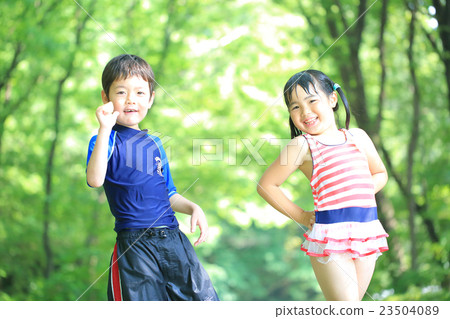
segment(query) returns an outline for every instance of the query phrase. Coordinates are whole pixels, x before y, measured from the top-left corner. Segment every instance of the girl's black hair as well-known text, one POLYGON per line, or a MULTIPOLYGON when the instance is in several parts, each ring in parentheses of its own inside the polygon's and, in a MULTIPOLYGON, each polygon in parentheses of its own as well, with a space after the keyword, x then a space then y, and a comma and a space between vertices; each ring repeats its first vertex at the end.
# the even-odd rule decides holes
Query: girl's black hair
MULTIPOLYGON (((306 93, 310 94, 310 85, 317 94, 317 85, 326 95, 330 95, 334 90, 335 83, 326 75, 322 72, 317 70, 306 70, 295 74, 286 82, 284 89, 284 99, 287 107, 289 106, 293 90, 297 91, 298 86, 301 86, 306 93)), ((346 113, 346 119, 345 124, 347 130, 349 128, 350 118, 350 112, 348 102, 344 94, 342 89, 338 86, 336 90, 339 94, 344 105, 346 113)), ((291 134, 291 139, 302 134, 302 133, 294 124, 290 116, 289 117, 289 122, 291 134)), ((339 107, 338 102, 333 110, 335 113, 339 107)))

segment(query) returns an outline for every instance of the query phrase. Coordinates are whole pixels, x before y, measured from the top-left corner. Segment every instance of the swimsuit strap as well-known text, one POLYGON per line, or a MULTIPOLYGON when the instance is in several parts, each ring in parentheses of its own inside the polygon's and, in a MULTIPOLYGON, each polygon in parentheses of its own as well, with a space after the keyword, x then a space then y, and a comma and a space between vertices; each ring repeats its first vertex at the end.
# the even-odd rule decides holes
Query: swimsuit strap
POLYGON ((317 140, 314 138, 309 134, 305 134, 301 135, 306 139, 310 148, 311 155, 313 162, 321 166, 325 165, 325 161, 323 157, 321 152, 320 152, 317 140))
POLYGON ((340 129, 345 135, 346 139, 346 143, 355 147, 357 151, 361 152, 363 155, 364 153, 360 148, 358 145, 358 144, 355 139, 355 137, 349 130, 345 129, 340 129))
POLYGON ((346 139, 346 143, 347 142, 351 140, 353 140, 353 134, 349 132, 349 130, 342 128, 338 130, 342 132, 343 132, 344 135, 346 139))

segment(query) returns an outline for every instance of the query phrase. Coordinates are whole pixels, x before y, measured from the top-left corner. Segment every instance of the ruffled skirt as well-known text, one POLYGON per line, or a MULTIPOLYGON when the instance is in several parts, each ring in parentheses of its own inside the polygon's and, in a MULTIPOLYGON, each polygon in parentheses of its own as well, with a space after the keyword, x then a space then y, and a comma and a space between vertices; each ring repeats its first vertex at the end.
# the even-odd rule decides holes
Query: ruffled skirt
POLYGON ((347 257, 355 259, 373 255, 377 257, 383 252, 388 250, 387 239, 388 235, 385 231, 378 219, 367 222, 344 222, 328 224, 322 224, 318 223, 314 224, 313 228, 304 234, 305 240, 301 246, 301 250, 305 251, 307 255, 317 257, 319 262, 326 263, 335 258, 347 257))

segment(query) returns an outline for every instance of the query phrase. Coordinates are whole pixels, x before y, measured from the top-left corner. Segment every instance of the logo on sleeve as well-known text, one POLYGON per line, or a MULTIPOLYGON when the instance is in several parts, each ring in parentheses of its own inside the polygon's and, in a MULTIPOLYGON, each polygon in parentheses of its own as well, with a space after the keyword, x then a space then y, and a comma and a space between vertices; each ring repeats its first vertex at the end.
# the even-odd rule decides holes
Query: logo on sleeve
POLYGON ((162 138, 159 137, 161 134, 156 132, 152 135, 147 134, 147 130, 144 131, 141 131, 126 141, 126 166, 132 168, 152 176, 155 168, 154 166, 156 163, 156 170, 159 176, 163 176, 163 165, 166 165, 167 161, 167 157, 162 156, 162 154, 154 137, 159 139, 161 145, 172 138, 165 136, 162 138))
POLYGON ((155 159, 157 166, 157 172, 160 176, 164 176, 162 174, 162 165, 160 157, 155 157, 155 159))

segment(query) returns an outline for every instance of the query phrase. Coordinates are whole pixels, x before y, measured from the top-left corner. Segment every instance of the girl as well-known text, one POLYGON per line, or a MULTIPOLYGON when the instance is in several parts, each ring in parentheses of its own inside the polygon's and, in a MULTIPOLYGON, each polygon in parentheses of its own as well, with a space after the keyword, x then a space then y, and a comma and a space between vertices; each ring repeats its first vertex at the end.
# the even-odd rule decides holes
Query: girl
POLYGON ((377 257, 384 251, 388 250, 386 238, 388 236, 377 218, 375 195, 387 183, 387 172, 371 140, 363 130, 355 128, 349 130, 350 113, 347 101, 340 86, 332 81, 322 71, 308 70, 296 74, 289 79, 284 88, 284 97, 290 115, 289 120, 292 140, 282 151, 280 155, 261 177, 258 187, 258 193, 273 207, 298 223, 306 226, 310 229, 303 235, 306 239, 300 248, 309 256, 316 277, 326 300, 361 300, 365 293, 372 277, 377 257), (314 211, 306 211, 295 204, 281 192, 280 185, 299 168, 310 182, 314 200, 314 211), (344 104, 346 112, 346 129, 338 129, 334 119, 334 112, 338 110, 337 90, 344 104))

